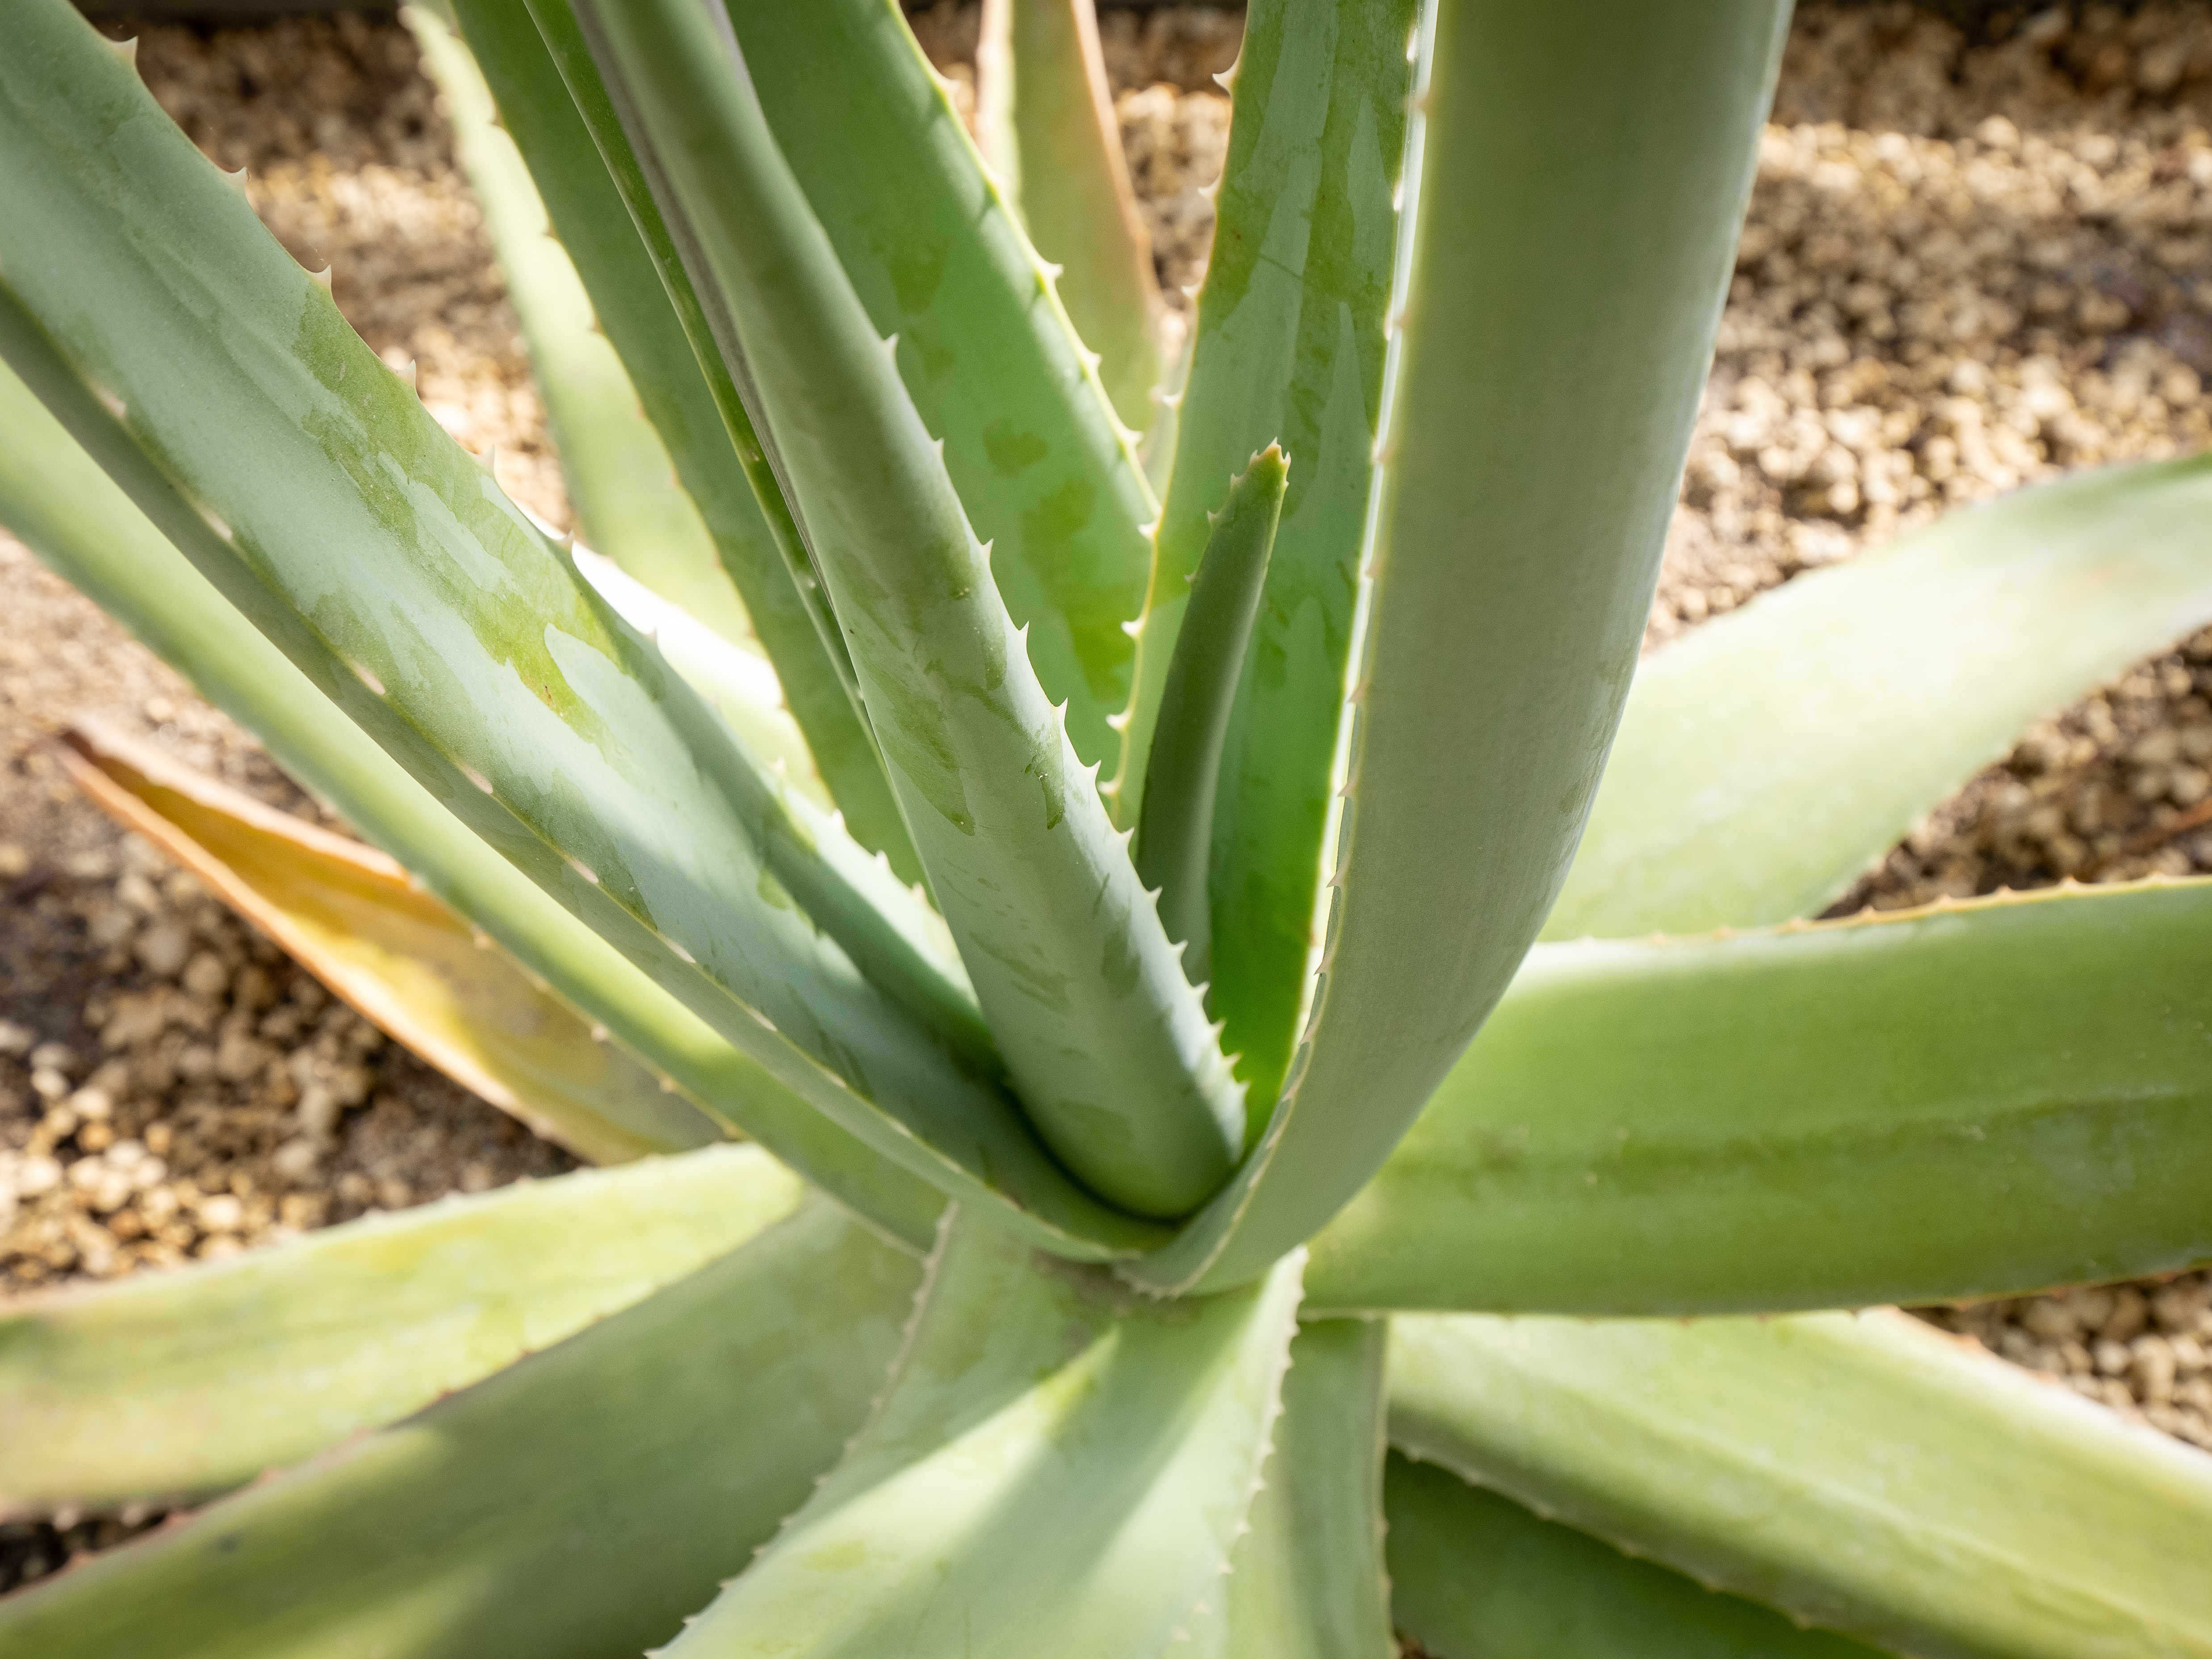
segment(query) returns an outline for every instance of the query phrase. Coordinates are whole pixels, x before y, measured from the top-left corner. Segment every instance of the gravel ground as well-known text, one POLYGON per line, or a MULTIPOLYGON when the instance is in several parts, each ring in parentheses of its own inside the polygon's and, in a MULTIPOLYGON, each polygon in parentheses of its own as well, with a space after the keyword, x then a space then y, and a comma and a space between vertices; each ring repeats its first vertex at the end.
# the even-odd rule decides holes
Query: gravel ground
MULTIPOLYGON (((1925 522, 1942 509, 2071 467, 2198 448, 2212 430, 2212 28, 2203 9, 2158 3, 2002 20, 1985 40, 1911 6, 1803 7, 1796 27, 1649 635, 1655 646, 1771 586, 1925 522)), ((383 1041, 143 842, 113 831, 34 746, 79 709, 98 713, 270 799, 313 811, 248 738, 12 542, 0 543, 0 1291, 220 1255, 325 1222, 567 1168, 570 1160, 383 1041)), ((304 264, 334 266, 336 298, 373 347, 397 367, 414 359, 426 404, 469 447, 497 447, 500 479, 516 498, 560 525, 568 514, 514 319, 410 40, 389 20, 341 18, 214 32, 148 27, 138 61, 157 95, 223 167, 246 167, 254 205, 304 264)), ((1891 852, 1838 910, 2045 883, 2212 869, 2212 631, 2049 721, 1891 852)), ((1118 112, 1169 304, 1184 313, 1206 256, 1229 106, 1211 79, 1234 61, 1237 15, 1191 6, 1101 19, 1118 112)), ((2096 1399, 2212 1447, 2212 1279, 2203 1276, 1930 1315, 2096 1399)), ((0 1530, 0 1589, 119 1534, 113 1519, 0 1530)), ((917 31, 961 99, 971 100, 975 9, 947 2, 916 16, 917 31)))

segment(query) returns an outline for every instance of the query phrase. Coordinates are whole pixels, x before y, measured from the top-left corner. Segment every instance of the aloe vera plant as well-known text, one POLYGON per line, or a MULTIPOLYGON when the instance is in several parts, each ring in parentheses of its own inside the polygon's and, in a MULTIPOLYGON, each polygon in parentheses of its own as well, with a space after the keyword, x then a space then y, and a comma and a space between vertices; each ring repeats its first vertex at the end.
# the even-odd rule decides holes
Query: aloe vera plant
POLYGON ((549 534, 449 441, 65 0, 16 0, 0 31, 0 520, 191 676, 381 853, 307 831, 96 730, 59 752, 70 773, 433 1061, 611 1169, 337 1230, 236 1261, 0 1306, 0 1517, 137 1502, 203 1507, 0 1605, 0 1651, 47 1656, 1149 1656, 1631 1655, 2212 1656, 2212 1463, 1879 1306, 2008 1293, 2212 1261, 2212 887, 2067 890, 1833 924, 1804 921, 2027 722, 2212 618, 2212 463, 2172 461, 2026 491, 1718 620, 1638 672, 1635 657, 1743 212, 1786 4, 1254 0, 1186 383, 1163 390, 1140 248, 1101 122, 1096 29, 1079 0, 994 3, 980 152, 888 0, 464 0, 410 14, 511 279, 588 548, 549 534))

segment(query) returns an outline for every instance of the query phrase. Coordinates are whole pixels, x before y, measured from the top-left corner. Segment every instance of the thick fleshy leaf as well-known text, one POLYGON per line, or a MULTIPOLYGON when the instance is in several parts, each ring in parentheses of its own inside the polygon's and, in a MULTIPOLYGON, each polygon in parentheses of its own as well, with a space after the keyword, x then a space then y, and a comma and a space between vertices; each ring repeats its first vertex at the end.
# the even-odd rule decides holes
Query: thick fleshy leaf
POLYGON ((1314 1242, 1309 1293, 1321 1305, 1629 1314, 1763 1311, 1966 1297, 2179 1269, 2212 1258, 2203 1170, 2212 1166, 2212 881, 2055 891, 1722 939, 1540 946, 1479 1039, 1374 1181, 1314 1242))
POLYGON ((1224 481, 1262 444, 1279 441, 1294 462, 1254 647, 1243 662, 1211 829, 1211 911, 1224 945, 1212 957, 1210 999, 1261 1123, 1280 1090, 1311 974, 1327 832, 1344 713, 1360 556, 1370 495, 1411 78, 1412 0, 1369 0, 1322 9, 1267 0, 1251 6, 1231 86, 1233 112, 1212 258, 1198 299, 1188 381, 1175 413, 1174 472, 1166 489, 1146 614, 1138 637, 1138 678, 1114 800, 1123 822, 1135 822, 1160 703, 1212 512, 1222 504, 1224 481))
POLYGON ((607 339, 627 367, 645 410, 698 510, 789 701, 791 710, 856 839, 888 856, 903 881, 921 875, 852 683, 849 662, 770 465, 715 349, 713 330, 564 0, 458 0, 455 10, 500 107, 501 122, 515 137, 607 339))
POLYGON ((592 9, 645 129, 632 143, 650 149, 696 231, 746 356, 739 378, 751 386, 836 606, 891 776, 933 889, 1030 1120, 1078 1179, 1125 1211, 1166 1218, 1188 1212, 1223 1184, 1243 1146, 1242 1097, 1154 908, 1027 656, 939 455, 766 125, 736 52, 691 0, 592 9))
POLYGON ((180 765, 158 750, 94 726, 79 725, 53 752, 74 782, 112 817, 164 848, 345 1001, 404 1046, 474 1092, 594 1163, 693 1149, 722 1138, 719 1127, 660 1085, 650 1071, 613 1046, 502 955, 478 948, 470 925, 410 880, 388 855, 306 823, 180 765))
MULTIPOLYGON (((750 639, 752 627, 698 511, 676 479, 669 453, 646 414, 619 356, 600 327, 574 265, 556 235, 515 141, 501 122, 482 73, 448 21, 417 4, 404 13, 452 130, 456 155, 465 170, 520 323, 580 536, 635 578, 728 640, 750 639)), ((533 29, 521 0, 506 0, 522 28, 533 29)), ((574 191, 595 184, 619 213, 611 182, 601 178, 574 191)))
POLYGON ((1024 1659, 1045 1648, 1068 1659, 1138 1659, 1165 1651, 1216 1584, 1258 1480, 1296 1322, 1299 1257, 1286 1258, 1262 1283, 1218 1298, 1169 1306, 1140 1303, 1104 1274, 1050 1263, 1006 1233, 955 1214, 887 1393, 841 1465, 764 1553, 670 1649, 670 1659, 900 1655, 908 1659, 1024 1659))
POLYGON ((830 807, 835 799, 817 771, 803 732, 788 709, 773 667, 763 657, 726 638, 628 574, 613 562, 580 544, 569 550, 579 570, 623 621, 653 641, 672 667, 711 704, 753 753, 782 773, 793 787, 818 806, 830 807))
POLYGON ((1405 136, 1414 6, 1407 0, 1368 0, 1319 12, 1270 3, 1252 8, 1231 90, 1237 106, 1219 208, 1215 252, 1199 298, 1194 347, 1207 368, 1179 413, 1190 436, 1176 458, 1187 482, 1164 503, 1160 561, 1175 568, 1216 470, 1243 435, 1267 428, 1293 457, 1294 467, 1255 644, 1245 662, 1221 766, 1210 880, 1216 938, 1210 1001, 1261 1111, 1272 1106, 1286 1073, 1318 944, 1324 845, 1336 787, 1360 557, 1371 485, 1405 136))
POLYGON ((804 1201, 803 1183, 755 1147, 719 1147, 606 1172, 586 1171, 341 1225, 237 1258, 0 1304, 0 1516, 203 1498, 421 1408, 660 1290, 780 1222, 804 1201))
POLYGON ((896 362, 927 430, 945 443, 945 464, 977 534, 992 547, 992 571, 1049 698, 1066 703, 1069 737, 1085 765, 1104 761, 1116 744, 1106 721, 1127 702, 1133 642, 1122 628, 1140 609, 1149 554, 1143 528, 1157 509, 1124 431, 1045 274, 897 9, 878 0, 734 0, 727 10, 776 141, 879 335, 896 338, 896 362), (836 118, 825 118, 818 88, 836 87, 836 118))
POLYGON ((1099 379, 1124 424, 1142 432, 1151 426, 1162 365, 1158 331, 1162 307, 1150 246, 1131 187, 1091 0, 985 0, 976 56, 978 138, 1001 193, 1016 204, 1030 240, 1042 258, 1058 265, 1056 291, 1079 337, 1098 355, 1099 379))
POLYGON ((2189 1659, 2212 1652, 2212 1458, 1896 1312, 1692 1322, 1407 1316, 1393 1320, 1389 1366, 1391 1439, 1406 1451, 1715 1585, 1774 1606, 1806 1621, 1929 1659, 2189 1659))
POLYGON ((2212 459, 2200 457, 2111 471, 2039 487, 1957 513, 1875 555, 1802 577, 1659 652, 1640 668, 1583 846, 1545 932, 1547 938, 1618 937, 1764 925, 1818 913, 1924 813, 2008 749, 2024 729, 2212 619, 2212 459))
POLYGON ((1448 1470, 1392 1455, 1385 1471, 1392 1617, 1431 1659, 1875 1659, 1876 1650, 1832 1632, 1802 1629, 1778 1612, 1736 1596, 1713 1592, 1680 1573, 1627 1557, 1595 1537, 1541 1518, 1498 1493, 1469 1486, 1448 1470))
MULTIPOLYGON (((867 1148, 724 1039, 453 817, 198 573, 58 424, 11 370, 0 366, 0 517, 52 564, 187 676, 219 706, 262 738, 294 776, 408 868, 427 890, 481 927, 525 967, 724 1124, 741 1127, 791 1166, 909 1243, 927 1245, 941 1202, 938 1189, 867 1148)), ((336 687, 344 696, 367 695, 349 678, 336 687)))
POLYGON ((1039 1239, 1100 1253, 1128 1230, 1060 1173, 990 1073, 988 1037, 957 972, 927 947, 921 902, 842 833, 810 832, 783 788, 447 436, 165 115, 124 63, 60 0, 34 0, 17 11, 15 49, 0 62, 0 135, 14 161, 0 176, 0 260, 15 300, 0 349, 161 528, 317 684, 477 833, 785 1085, 894 1162, 1029 1221, 1039 1239))
POLYGON ((1194 984, 1206 982, 1212 954, 1207 875, 1222 748, 1279 525, 1289 466, 1279 446, 1271 445, 1251 458, 1212 525, 1205 556, 1193 581, 1188 611, 1162 698, 1160 723, 1148 762, 1144 803, 1131 853, 1146 884, 1161 890, 1160 915, 1170 938, 1184 945, 1183 969, 1194 984))
POLYGON ((852 665, 779 483, 714 345, 714 332, 639 167, 564 0, 459 0, 456 11, 500 106, 500 119, 515 137, 606 337, 630 372, 641 401, 711 537, 824 778, 860 844, 884 853, 903 881, 921 876, 852 680, 852 665))
POLYGON ((1626 694, 1719 314, 1789 9, 1775 0, 1735 0, 1683 13, 1617 0, 1564 9, 1440 0, 1424 90, 1412 234, 1397 327, 1334 901, 1312 1012, 1267 1135, 1237 1179, 1171 1248, 1133 1269, 1148 1283, 1204 1288, 1239 1282, 1323 1224, 1379 1167, 1504 989, 1565 876, 1626 694))
POLYGON ((801 1499, 859 1423, 892 1354, 920 1266, 817 1201, 754 1242, 646 1301, 413 1417, 0 1603, 0 1650, 55 1659, 189 1654, 195 1659, 306 1659, 307 1655, 410 1659, 605 1659, 665 1640, 801 1499))
POLYGON ((1191 1629, 1190 1659, 1395 1659, 1389 1589, 1383 1570, 1381 1462, 1384 1443, 1382 1375, 1386 1329, 1379 1322, 1328 1321, 1302 1324, 1295 1341, 1263 1484, 1231 1556, 1230 1577, 1196 1613, 1191 1629))

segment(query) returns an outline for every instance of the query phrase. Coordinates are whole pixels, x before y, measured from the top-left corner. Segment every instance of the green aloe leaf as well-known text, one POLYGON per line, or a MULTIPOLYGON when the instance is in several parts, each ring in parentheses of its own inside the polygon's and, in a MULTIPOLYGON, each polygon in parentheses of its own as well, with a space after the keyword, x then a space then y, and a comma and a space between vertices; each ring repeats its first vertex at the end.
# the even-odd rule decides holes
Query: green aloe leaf
POLYGON ((1237 1179, 1170 1249, 1134 1268, 1148 1283, 1204 1288, 1237 1282, 1318 1228, 1379 1167, 1504 989, 1559 890, 1625 696, 1717 320, 1789 9, 1773 0, 1736 0, 1682 15, 1620 0, 1566 10, 1443 0, 1419 107, 1425 112, 1391 390, 1334 898, 1312 1012, 1266 1136, 1237 1179), (1609 458, 1601 478, 1587 465, 1594 447, 1609 458))
POLYGON ((1154 392, 1162 368, 1158 328, 1162 306, 1149 243, 1129 180, 1091 0, 986 0, 976 57, 979 141, 1002 196, 1014 203, 1037 253, 1057 264, 1056 291, 1078 335, 1098 356, 1098 378, 1123 423, 1141 432, 1152 424, 1154 392))
POLYGON ((1596 1539, 1540 1517, 1495 1492, 1469 1486, 1446 1469, 1393 1455, 1385 1472, 1392 1616, 1431 1659, 1875 1659, 1876 1650, 1830 1632, 1802 1629, 1771 1608, 1712 1590, 1653 1563, 1632 1559, 1596 1539))
POLYGON ((1207 878, 1221 751, 1279 521, 1289 465, 1279 445, 1253 455, 1213 521, 1204 558, 1194 576, 1188 611, 1165 685, 1158 736, 1149 756, 1143 807, 1131 854, 1146 884, 1161 890, 1160 914, 1170 937, 1184 945, 1184 972, 1195 985, 1207 982, 1212 953, 1207 878))
POLYGON ((2122 889, 2061 890, 1728 939, 1541 946, 1431 1106, 1367 1188, 1315 1240, 1309 1292, 1320 1305, 1634 1314, 1760 1311, 1948 1299, 2176 1270, 2212 1258, 2203 1172, 2212 1155, 2212 881, 2122 889))
POLYGON ((1389 1366, 1391 1439, 1400 1449, 1666 1565, 1819 1626, 1929 1659, 2185 1659, 2212 1653, 2212 1459, 1899 1313, 1691 1322, 1407 1316, 1393 1320, 1389 1366))
MULTIPOLYGON (((752 627, 698 511, 677 480, 671 460, 616 349, 602 331, 574 265, 559 240, 514 139, 502 125, 483 76, 450 22, 417 4, 404 13, 453 131, 455 151, 470 183, 521 326, 581 538, 639 580, 732 641, 752 638, 752 627)), ((521 0, 508 0, 523 28, 532 28, 521 0)))
POLYGON ((1263 1483, 1231 1558, 1231 1576, 1198 1611, 1192 1629, 1191 1659, 1395 1659, 1390 1594, 1383 1567, 1380 1480, 1384 1439, 1382 1375, 1386 1329, 1380 1322, 1328 1321, 1302 1324, 1295 1340, 1263 1483))
POLYGON ((691 222, 731 315, 800 521, 807 526, 915 842, 1030 1121, 1075 1176, 1109 1201, 1136 1214, 1173 1217, 1194 1208, 1225 1181, 1243 1144, 1242 1097, 1146 893, 1027 656, 941 459, 753 101, 743 63, 690 0, 658 1, 591 13, 636 97, 647 143, 691 222))
POLYGON ((896 7, 879 0, 734 0, 727 10, 774 135, 878 335, 896 337, 896 362, 924 426, 945 444, 945 464, 978 536, 992 546, 992 571, 1048 696, 1066 704, 1069 738, 1086 766, 1103 761, 1117 745, 1106 721, 1127 704, 1133 643, 1122 626, 1139 612, 1149 556, 1143 527, 1157 508, 1120 422, 1042 269, 896 7), (825 119, 817 88, 836 86, 836 118, 825 119))
MULTIPOLYGON (((456 819, 226 600, 140 513, 3 363, 0 369, 0 520, 264 741, 298 780, 408 869, 427 890, 482 928, 522 965, 723 1124, 741 1129, 807 1177, 910 1244, 927 1245, 941 1202, 938 1189, 870 1150, 723 1038, 456 819)), ((367 690, 349 675, 333 684, 340 696, 358 703, 367 690)))
POLYGON ((798 793, 819 807, 831 808, 835 799, 820 776, 803 732, 790 713, 773 667, 764 657, 734 642, 630 576, 611 560, 578 544, 569 550, 578 569, 611 607, 635 630, 653 641, 670 665, 709 703, 750 750, 781 774, 798 793))
POLYGON ((722 1138, 720 1129, 502 956, 479 948, 470 925, 411 882, 398 862, 359 843, 313 827, 178 764, 161 751, 93 726, 79 725, 53 751, 74 782, 112 817, 166 849, 344 1000, 421 1058, 542 1134, 599 1164, 693 1149, 722 1138))
POLYGON ((384 368, 98 36, 60 0, 32 0, 0 70, 0 135, 15 162, 0 179, 0 260, 15 304, 0 306, 0 349, 171 538, 317 684, 477 833, 773 1075, 883 1156, 1008 1214, 1041 1240, 1081 1253, 1133 1248, 1147 1233, 1084 1194, 1055 1166, 990 1073, 988 1038, 957 971, 928 949, 921 902, 842 834, 814 833, 793 811, 790 796, 432 421, 405 383, 384 368))
POLYGON ((793 713, 856 838, 887 855, 904 882, 921 874, 861 710, 839 635, 769 464, 715 349, 713 328, 563 0, 458 0, 458 16, 601 325, 630 375, 657 435, 663 441, 785 690, 793 713))
POLYGON ((1820 912, 1922 815, 2009 748, 2024 729, 2212 619, 2212 461, 2201 457, 2093 473, 1962 510, 1875 555, 1806 576, 1658 652, 1640 669, 1581 851, 1546 930, 1546 938, 1616 937, 1767 924, 1820 912))
POLYGON ((204 1498, 416 1410, 653 1294, 779 1223, 804 1201, 804 1185, 757 1147, 721 1147, 604 1172, 581 1172, 317 1231, 291 1243, 217 1262, 0 1305, 0 1515, 204 1498))
POLYGON ((1369 514, 1412 71, 1413 0, 1374 0, 1319 9, 1264 0, 1249 10, 1240 59, 1230 79, 1234 106, 1212 258, 1198 300, 1188 384, 1172 415, 1173 474, 1166 487, 1115 805, 1124 822, 1135 822, 1156 721, 1212 510, 1221 505, 1223 483, 1262 444, 1278 440, 1295 461, 1254 647, 1243 663, 1212 825, 1212 1007, 1263 1123, 1290 1060, 1311 963, 1356 607, 1358 563, 1369 514))
POLYGON ((0 1650, 55 1659, 188 1654, 195 1659, 296 1659, 332 1654, 396 1659, 605 1659, 667 1639, 802 1498, 860 1421, 890 1356, 921 1267, 819 1203, 656 1296, 411 1418, 0 1603, 0 1650))
POLYGON ((1258 1479, 1296 1322, 1299 1257, 1286 1258, 1262 1283, 1223 1297, 1174 1306, 1141 1303, 1105 1275, 1048 1262, 1003 1231, 954 1213, 888 1391, 842 1463, 762 1557, 669 1649, 670 1659, 899 1655, 908 1659, 1029 1659, 1048 1631, 1051 1650, 1077 1659, 1141 1659, 1188 1634, 1194 1605, 1214 1589, 1258 1479))

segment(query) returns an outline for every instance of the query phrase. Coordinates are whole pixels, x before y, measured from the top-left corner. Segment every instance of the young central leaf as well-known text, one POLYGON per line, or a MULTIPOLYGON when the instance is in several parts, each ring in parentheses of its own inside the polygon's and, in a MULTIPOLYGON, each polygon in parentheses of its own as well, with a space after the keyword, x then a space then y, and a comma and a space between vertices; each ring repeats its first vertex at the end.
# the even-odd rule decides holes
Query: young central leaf
POLYGON ((1161 914, 1171 937, 1185 944, 1184 969, 1194 983, 1212 978, 1207 875, 1220 757, 1241 670, 1261 594, 1284 501, 1289 462, 1279 446, 1272 444, 1252 458, 1213 523, 1171 662, 1146 772, 1133 857, 1142 877, 1162 890, 1161 914))
POLYGON ((1243 1145, 1242 1095, 1147 894, 1027 655, 934 443, 769 132, 734 48, 690 6, 664 0, 651 6, 598 9, 618 70, 654 94, 641 102, 643 125, 727 302, 745 360, 736 379, 754 387, 830 592, 902 807, 1011 1075, 1037 1128, 1073 1171, 1104 1198, 1137 1213, 1169 1218, 1191 1211, 1224 1183, 1243 1145))

